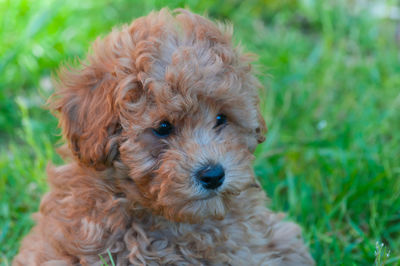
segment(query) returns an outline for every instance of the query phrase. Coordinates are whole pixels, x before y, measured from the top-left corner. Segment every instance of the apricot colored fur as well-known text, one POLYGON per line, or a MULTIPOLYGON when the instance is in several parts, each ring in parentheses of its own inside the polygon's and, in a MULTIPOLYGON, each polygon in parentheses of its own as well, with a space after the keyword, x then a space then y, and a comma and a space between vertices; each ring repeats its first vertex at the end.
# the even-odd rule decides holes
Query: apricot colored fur
POLYGON ((113 31, 103 39, 96 40, 88 57, 77 70, 66 66, 60 71, 55 93, 50 100, 50 105, 58 116, 63 135, 69 145, 65 149, 67 164, 59 167, 48 166, 48 181, 51 189, 42 200, 39 211, 34 217, 37 223, 23 243, 12 265, 101 265, 100 255, 111 265, 107 250, 111 253, 116 265, 314 265, 313 261, 301 238, 301 230, 295 223, 282 221, 283 215, 273 213, 267 209, 267 199, 254 177, 251 163, 256 145, 264 140, 266 126, 259 110, 258 90, 260 86, 250 64, 253 58, 232 45, 232 29, 229 25, 217 24, 185 10, 169 11, 165 9, 135 20, 132 24, 113 31), (194 178, 194 171, 208 162, 220 163, 225 170, 225 182, 216 190, 205 190, 194 178), (174 127, 172 134, 163 138, 156 136, 152 130, 163 120, 169 121, 174 127), (220 128, 215 128, 216 115, 221 113, 225 114, 229 122, 220 128))

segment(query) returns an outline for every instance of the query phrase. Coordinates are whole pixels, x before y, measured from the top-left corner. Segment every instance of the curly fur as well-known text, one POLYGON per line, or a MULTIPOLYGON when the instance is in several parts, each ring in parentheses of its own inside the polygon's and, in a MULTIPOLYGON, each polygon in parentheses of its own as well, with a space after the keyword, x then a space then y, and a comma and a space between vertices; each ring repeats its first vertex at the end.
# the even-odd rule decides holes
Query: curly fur
POLYGON ((215 23, 185 10, 169 11, 164 9, 136 20, 130 25, 114 31, 104 38, 96 41, 88 58, 79 69, 64 68, 60 71, 55 93, 50 100, 51 107, 58 115, 63 134, 68 144, 69 163, 60 167, 48 166, 50 190, 42 200, 39 213, 34 216, 37 224, 24 241, 12 265, 101 265, 100 255, 109 262, 108 250, 117 265, 314 265, 313 261, 302 241, 300 228, 294 223, 282 221, 284 215, 271 213, 266 207, 266 198, 254 177, 251 163, 256 145, 264 140, 266 126, 259 110, 257 91, 260 86, 251 69, 251 57, 232 45, 232 27, 215 23), (219 189, 211 191, 203 189, 193 177, 193 171, 209 162, 219 162, 225 169, 225 182, 219 189), (174 133, 166 138, 156 137, 152 130, 164 119, 174 125, 174 133), (215 130, 215 116, 222 112, 228 117, 228 125, 215 130))

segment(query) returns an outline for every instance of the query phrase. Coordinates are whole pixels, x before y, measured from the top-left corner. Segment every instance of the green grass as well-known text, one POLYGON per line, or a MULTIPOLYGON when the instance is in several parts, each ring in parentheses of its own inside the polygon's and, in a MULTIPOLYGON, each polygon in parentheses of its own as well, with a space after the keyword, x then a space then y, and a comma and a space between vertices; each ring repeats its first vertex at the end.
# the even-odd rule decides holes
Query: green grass
MULTIPOLYGON (((30 215, 37 210, 41 195, 46 191, 45 170, 48 161, 61 162, 55 151, 59 139, 56 120, 42 106, 51 92, 48 85, 49 77, 61 63, 83 56, 96 36, 106 34, 114 27, 167 5, 171 8, 186 6, 199 13, 207 13, 213 18, 232 21, 235 26, 235 39, 251 51, 259 55, 260 78, 266 89, 261 91, 264 114, 269 128, 266 142, 256 150, 255 170, 270 198, 273 210, 288 212, 289 218, 303 225, 305 238, 318 265, 400 265, 400 71, 399 50, 395 35, 397 22, 384 18, 373 18, 364 7, 358 10, 348 1, 264 0, 148 1, 108 0, 67 1, 0 0, 0 158, 0 264, 9 265, 18 248, 20 240, 33 224, 30 215)), ((395 1, 380 1, 391 5, 395 1)))

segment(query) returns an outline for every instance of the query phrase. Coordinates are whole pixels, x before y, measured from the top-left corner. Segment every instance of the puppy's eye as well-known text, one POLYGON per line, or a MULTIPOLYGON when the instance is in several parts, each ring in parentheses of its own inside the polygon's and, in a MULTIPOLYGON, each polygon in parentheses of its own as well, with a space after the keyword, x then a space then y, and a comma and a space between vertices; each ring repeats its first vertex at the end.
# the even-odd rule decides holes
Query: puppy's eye
POLYGON ((173 126, 167 121, 162 121, 159 125, 157 129, 153 129, 153 131, 157 136, 162 137, 166 137, 171 134, 173 130, 173 126))
POLYGON ((218 114, 216 118, 216 123, 215 127, 218 127, 227 123, 227 119, 225 115, 223 114, 218 114))

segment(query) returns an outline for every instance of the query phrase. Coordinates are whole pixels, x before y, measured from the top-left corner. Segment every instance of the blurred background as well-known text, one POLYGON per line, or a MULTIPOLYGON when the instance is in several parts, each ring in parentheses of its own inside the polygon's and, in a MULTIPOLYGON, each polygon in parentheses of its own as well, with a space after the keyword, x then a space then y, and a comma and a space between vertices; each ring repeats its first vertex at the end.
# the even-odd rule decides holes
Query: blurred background
POLYGON ((255 171, 271 200, 271 209, 288 213, 288 218, 302 224, 304 236, 318 265, 400 265, 400 65, 399 58, 400 36, 400 9, 397 1, 337 0, 191 0, 187 1, 139 0, 87 0, 83 1, 29 0, 0 0, 0 265, 9 265, 19 246, 19 242, 32 226, 31 214, 37 210, 41 196, 47 190, 45 169, 48 162, 63 163, 54 150, 61 143, 56 120, 43 106, 52 89, 51 77, 61 64, 74 63, 77 58, 84 58, 90 44, 99 36, 103 36, 112 29, 146 14, 154 9, 184 7, 222 21, 230 21, 234 24, 236 44, 241 42, 246 50, 258 54, 259 78, 264 85, 261 95, 263 112, 269 128, 266 142, 256 150, 255 171))

